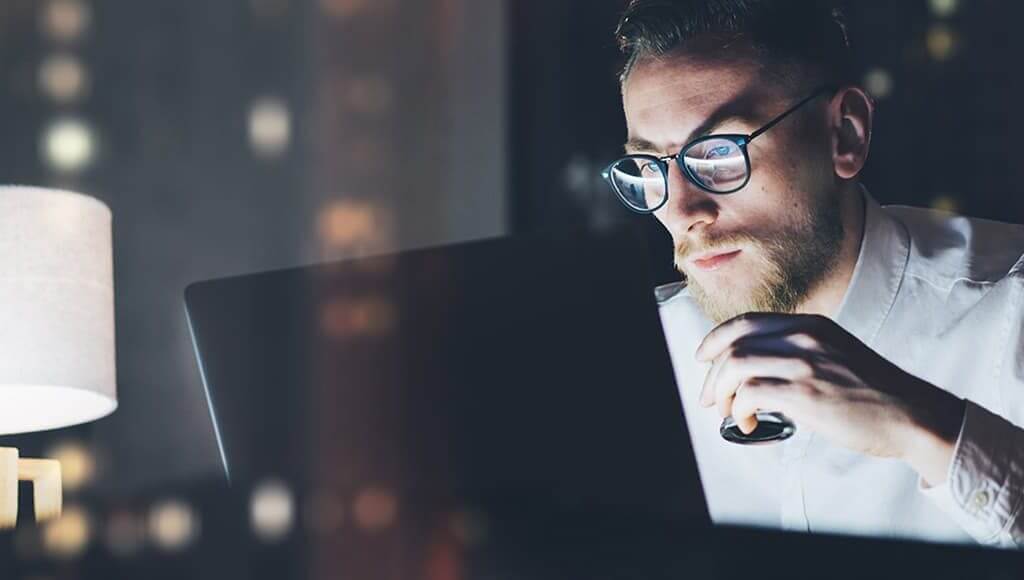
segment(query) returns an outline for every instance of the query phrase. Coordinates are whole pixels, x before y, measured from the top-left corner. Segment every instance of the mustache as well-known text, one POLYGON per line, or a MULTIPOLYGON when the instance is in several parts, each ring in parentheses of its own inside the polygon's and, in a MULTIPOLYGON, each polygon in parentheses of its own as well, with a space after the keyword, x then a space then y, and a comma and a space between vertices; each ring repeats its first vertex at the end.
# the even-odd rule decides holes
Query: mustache
POLYGON ((761 245, 760 240, 754 236, 744 233, 732 233, 723 235, 707 236, 700 239, 684 239, 675 245, 675 259, 677 266, 681 266, 693 255, 711 252, 721 249, 732 249, 740 245, 761 245))

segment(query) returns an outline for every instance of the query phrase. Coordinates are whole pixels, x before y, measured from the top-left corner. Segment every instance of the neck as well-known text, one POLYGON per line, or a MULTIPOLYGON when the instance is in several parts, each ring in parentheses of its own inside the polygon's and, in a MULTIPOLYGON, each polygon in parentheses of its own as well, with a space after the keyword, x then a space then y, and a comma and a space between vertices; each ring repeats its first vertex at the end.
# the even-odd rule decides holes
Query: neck
POLYGON ((834 318, 850 285, 859 254, 864 233, 865 213, 865 200, 859 184, 850 181, 844 186, 839 197, 841 205, 840 209, 844 235, 836 265, 832 270, 815 288, 797 310, 798 313, 818 314, 834 318))

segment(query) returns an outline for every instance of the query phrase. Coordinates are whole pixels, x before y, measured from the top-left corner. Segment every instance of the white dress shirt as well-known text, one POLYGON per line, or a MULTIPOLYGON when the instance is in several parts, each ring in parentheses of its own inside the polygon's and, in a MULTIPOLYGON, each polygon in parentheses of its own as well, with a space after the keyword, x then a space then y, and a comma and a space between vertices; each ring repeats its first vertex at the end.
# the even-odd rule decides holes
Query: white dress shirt
POLYGON ((853 277, 835 320, 872 349, 907 371, 968 401, 947 482, 931 489, 901 460, 876 458, 849 451, 798 425, 795 435, 781 443, 758 446, 742 446, 724 441, 719 434, 720 416, 715 408, 701 408, 698 398, 709 364, 694 361, 695 348, 713 327, 681 284, 658 287, 661 316, 711 516, 715 522, 775 527, 798 531, 839 533, 1024 547, 1024 423, 1024 227, 907 207, 881 207, 865 193, 865 230, 853 277))

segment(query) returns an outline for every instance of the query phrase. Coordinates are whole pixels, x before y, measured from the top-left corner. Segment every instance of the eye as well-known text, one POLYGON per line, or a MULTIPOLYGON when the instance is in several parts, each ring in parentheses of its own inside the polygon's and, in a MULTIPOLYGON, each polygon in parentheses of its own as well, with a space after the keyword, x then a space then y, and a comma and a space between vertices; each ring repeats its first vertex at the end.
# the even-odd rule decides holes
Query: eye
POLYGON ((641 161, 640 166, 641 174, 646 177, 650 177, 657 176, 660 172, 660 168, 657 163, 650 161, 641 161))
POLYGON ((729 145, 719 145, 710 149, 707 153, 705 158, 710 159, 726 157, 730 156, 732 149, 729 145))

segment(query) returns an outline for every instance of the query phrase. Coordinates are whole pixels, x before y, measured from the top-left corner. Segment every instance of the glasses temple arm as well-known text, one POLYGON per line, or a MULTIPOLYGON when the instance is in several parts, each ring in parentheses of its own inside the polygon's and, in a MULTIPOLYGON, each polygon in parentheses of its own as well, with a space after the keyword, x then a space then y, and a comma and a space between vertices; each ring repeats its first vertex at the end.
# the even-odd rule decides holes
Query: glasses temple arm
POLYGON ((766 124, 749 135, 747 142, 751 141, 767 131, 780 122, 786 117, 807 103, 824 93, 836 90, 834 86, 823 86, 788 109, 770 121, 766 124))

